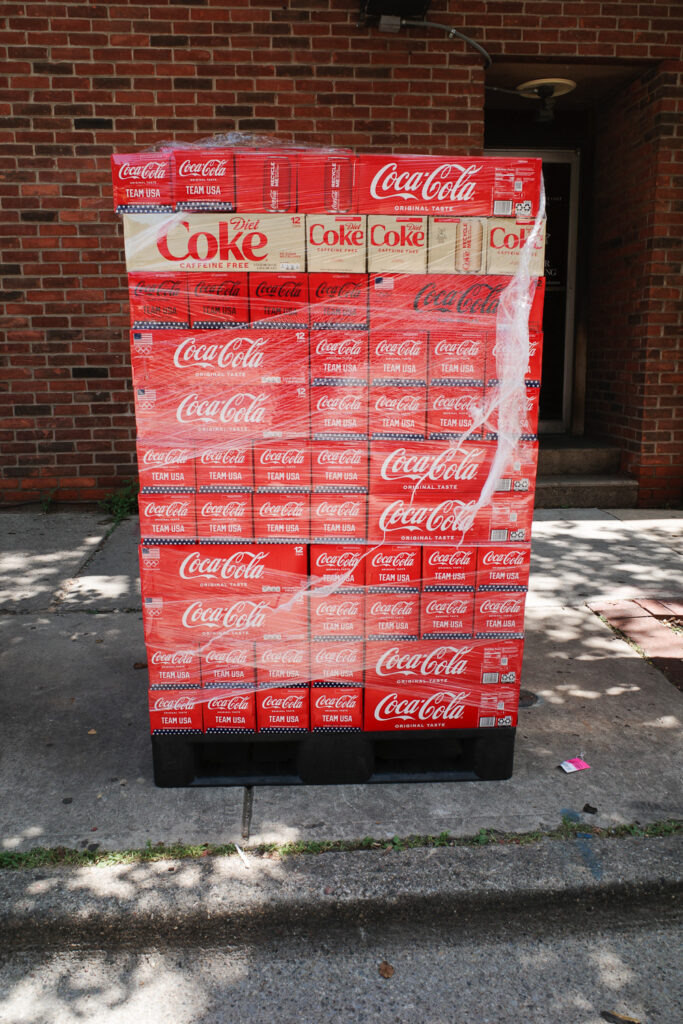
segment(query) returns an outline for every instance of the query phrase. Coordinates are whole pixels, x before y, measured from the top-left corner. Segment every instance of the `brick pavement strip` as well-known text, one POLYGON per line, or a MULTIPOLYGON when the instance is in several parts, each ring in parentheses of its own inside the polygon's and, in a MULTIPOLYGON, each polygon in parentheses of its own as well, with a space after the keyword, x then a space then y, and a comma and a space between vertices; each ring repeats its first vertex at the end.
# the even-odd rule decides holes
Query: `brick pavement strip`
POLYGON ((592 602, 588 605, 595 613, 603 616, 611 626, 618 629, 639 646, 647 658, 679 689, 683 690, 683 638, 655 616, 669 617, 678 613, 672 609, 683 608, 683 604, 677 600, 671 599, 653 600, 649 598, 635 601, 592 602))

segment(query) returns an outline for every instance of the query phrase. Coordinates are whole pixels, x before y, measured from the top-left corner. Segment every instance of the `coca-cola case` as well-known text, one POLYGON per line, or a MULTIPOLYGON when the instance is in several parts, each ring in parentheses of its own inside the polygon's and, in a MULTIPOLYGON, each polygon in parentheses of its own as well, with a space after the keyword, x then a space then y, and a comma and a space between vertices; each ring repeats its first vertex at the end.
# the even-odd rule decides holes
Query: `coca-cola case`
POLYGON ((304 442, 277 441, 279 442, 261 443, 254 446, 254 467, 255 485, 257 492, 306 493, 311 491, 311 458, 310 443, 304 442))
POLYGON ((300 212, 320 214, 346 214, 354 212, 356 208, 356 198, 354 190, 354 178, 357 159, 351 152, 340 152, 314 153, 301 152, 297 155, 298 175, 298 201, 297 210, 300 212))
POLYGON ((198 538, 195 511, 195 497, 191 494, 141 493, 138 498, 141 537, 143 541, 153 541, 159 544, 192 543, 198 538))
POLYGON ((369 316, 368 301, 368 280, 365 274, 339 273, 310 273, 309 278, 309 300, 310 326, 312 330, 327 329, 367 329, 369 316))
POLYGON ((149 691, 150 730, 152 735, 200 735, 203 731, 202 690, 171 689, 164 691, 149 691))
POLYGON ((252 735, 256 733, 256 694, 253 688, 242 687, 238 688, 214 689, 209 693, 204 695, 203 704, 203 732, 208 735, 252 735))
POLYGON ((372 445, 370 459, 371 494, 417 496, 446 491, 453 495, 474 494, 478 496, 489 475, 495 453, 495 445, 482 442, 475 443, 461 440, 449 443, 440 441, 418 442, 396 442, 378 441, 372 445))
POLYGON ((260 689, 278 687, 299 687, 308 686, 311 677, 310 652, 308 638, 283 642, 275 641, 257 641, 255 648, 255 660, 257 684, 260 689))
POLYGON ((386 385, 372 385, 369 396, 369 431, 372 439, 410 439, 419 441, 426 436, 426 407, 427 393, 425 388, 418 384, 401 387, 386 385))
POLYGON ((420 632, 420 595, 412 592, 396 592, 388 588, 387 590, 366 593, 365 612, 366 637, 370 640, 390 638, 406 640, 418 639, 420 632))
POLYGON ((368 368, 368 335, 366 331, 358 330, 320 330, 311 332, 310 345, 310 354, 311 376, 313 383, 318 384, 356 383, 363 385, 367 384, 368 368))
POLYGON ((195 596, 189 595, 175 595, 172 599, 150 598, 156 605, 156 614, 148 617, 148 635, 153 638, 158 634, 171 634, 180 638, 183 643, 232 643, 236 640, 253 640, 281 641, 305 639, 308 635, 307 607, 305 597, 299 594, 219 593, 195 596))
POLYGON ((199 645, 189 645, 183 648, 149 643, 147 647, 147 659, 149 683, 149 690, 169 690, 198 689, 201 685, 199 645))
POLYGON ((344 686, 362 686, 364 679, 364 640, 339 641, 332 643, 328 640, 311 642, 311 678, 313 686, 331 687, 344 686))
MULTIPOLYGON (((469 545, 492 539, 489 535, 490 505, 477 510, 474 497, 464 495, 461 499, 441 498, 441 494, 427 495, 416 494, 397 497, 389 495, 371 495, 368 504, 368 541, 375 542, 425 544, 436 544, 440 543, 469 545)), ((501 513, 501 520, 505 520, 505 513, 501 513)))
POLYGON ((307 733, 309 729, 310 716, 309 711, 309 688, 288 688, 275 687, 256 691, 257 727, 259 733, 268 734, 284 734, 295 735, 307 733))
POLYGON ((361 274, 366 273, 367 233, 367 220, 365 216, 343 215, 307 215, 306 220, 306 237, 307 265, 309 273, 318 273, 339 272, 361 274))
POLYGON ((310 608, 311 638, 319 640, 339 640, 362 639, 364 635, 364 607, 365 599, 363 593, 341 589, 332 593, 327 592, 329 588, 313 587, 310 592, 310 608))
MULTIPOLYGON (((537 439, 540 388, 535 386, 526 386, 522 409, 522 418, 520 423, 517 416, 517 406, 512 395, 511 400, 512 416, 510 421, 515 434, 521 429, 521 439, 533 441, 537 439)), ((485 434, 488 439, 497 439, 505 422, 502 404, 506 399, 498 386, 487 388, 486 397, 486 402, 489 413, 485 426, 485 434)))
POLYGON ((371 384, 385 384, 404 385, 409 384, 426 385, 427 372, 428 336, 427 331, 411 330, 398 324, 383 329, 371 327, 370 335, 369 371, 371 384))
POLYGON ((313 492, 366 493, 368 489, 368 447, 366 442, 332 441, 311 441, 313 492))
POLYGON ((155 444, 139 440, 137 444, 137 453, 140 488, 143 493, 194 493, 196 486, 194 447, 171 447, 161 444, 155 444))
POLYGON ((231 642, 216 641, 203 644, 201 650, 201 671, 202 685, 205 689, 254 687, 256 683, 256 672, 254 646, 252 641, 235 640, 231 642))
POLYGON ((310 692, 311 731, 315 733, 354 733, 361 732, 363 727, 363 689, 359 687, 338 686, 334 687, 325 686, 315 683, 310 692))
POLYGON ((533 239, 534 219, 490 218, 486 222, 487 272, 493 274, 506 273, 512 275, 517 273, 521 266, 522 252, 528 261, 528 272, 533 276, 542 276, 544 271, 545 235, 545 222, 542 223, 537 237, 533 239))
MULTIPOLYGON (((292 213, 297 210, 297 198, 298 164, 296 151, 282 149, 276 150, 235 150, 236 195, 238 211, 246 213, 292 213)), ((303 266, 289 269, 305 269, 303 266)))
POLYGON ((426 639, 437 639, 453 637, 470 638, 474 635, 475 594, 470 591, 450 592, 425 592, 420 595, 420 614, 421 638, 426 639))
POLYGON ((312 544, 310 548, 310 579, 312 584, 342 588, 361 588, 365 585, 366 573, 366 549, 362 545, 350 544, 336 544, 324 545, 312 544))
POLYGON ((524 630, 524 612, 526 596, 526 591, 514 592, 478 591, 475 596, 474 629, 478 637, 523 636, 524 630))
POLYGON ((469 385, 462 384, 457 386, 431 385, 427 390, 427 432, 430 439, 444 439, 464 437, 475 439, 482 437, 484 425, 485 407, 483 386, 475 384, 469 385))
POLYGON ((346 542, 350 541, 365 542, 367 533, 367 522, 366 499, 363 494, 355 493, 335 493, 313 494, 311 501, 311 536, 315 542, 346 542))
POLYGON ((246 327, 250 322, 248 283, 248 275, 244 273, 206 273, 202 274, 185 275, 189 299, 189 316, 191 328, 211 330, 222 327, 246 327))
POLYGON ((237 544, 228 546, 201 543, 193 545, 140 545, 140 568, 144 595, 171 596, 181 593, 191 595, 245 592, 252 594, 296 592, 305 586, 307 578, 307 558, 305 545, 276 545, 237 544))
POLYGON ((197 451, 195 466, 197 491, 201 493, 251 493, 254 488, 254 481, 252 447, 247 439, 240 444, 226 443, 203 446, 197 451))
POLYGON ((314 440, 365 440, 368 432, 368 390, 362 384, 351 384, 331 385, 314 385, 311 389, 311 430, 314 440))
POLYGON ((297 493, 258 493, 253 496, 254 516, 254 530, 256 538, 261 541, 301 544, 308 541, 311 531, 311 500, 309 494, 297 493))
POLYGON ((379 592, 386 590, 398 593, 416 592, 420 588, 422 569, 422 556, 423 550, 420 546, 387 544, 382 543, 366 549, 366 581, 369 593, 379 592))
POLYGON ((145 273, 128 274, 128 281, 131 324, 133 328, 188 328, 190 323, 187 274, 170 272, 153 274, 145 273))
POLYGON ((119 213, 169 211, 173 208, 173 197, 170 152, 151 152, 128 154, 113 154, 111 159, 113 186, 114 209, 119 213))
POLYGON ((494 496, 490 506, 490 511, 486 519, 482 521, 483 530, 479 540, 484 542, 517 544, 530 541, 531 537, 534 497, 534 493, 506 496, 494 496))
POLYGON ((198 495, 196 499, 196 528, 197 536, 201 541, 228 543, 254 539, 254 529, 252 495, 237 493, 224 495, 214 494, 198 495))
POLYGON ((458 328, 438 327, 429 331, 429 375, 431 384, 451 385, 455 384, 476 383, 483 385, 487 372, 487 353, 493 350, 494 345, 492 340, 496 333, 483 327, 476 322, 469 326, 465 325, 458 328))
POLYGON ((511 284, 508 276, 404 274, 372 274, 369 278, 370 315, 373 328, 384 325, 388 327, 409 324, 416 328, 431 330, 443 328, 454 329, 468 324, 474 318, 483 326, 495 326, 495 319, 503 291, 511 284))
POLYGON ((194 148, 173 150, 171 158, 175 190, 175 205, 177 210, 198 211, 226 211, 231 212, 235 210, 235 174, 233 151, 210 148, 204 149, 194 148))
POLYGON ((307 329, 309 325, 308 275, 304 273, 259 273, 253 272, 248 275, 250 318, 253 326, 274 329, 292 328, 307 329))
POLYGON ((477 589, 507 591, 526 590, 528 586, 530 559, 530 544, 512 546, 504 545, 485 544, 478 549, 477 564, 477 589))
POLYGON ((429 245, 427 270, 431 274, 482 274, 486 272, 486 220, 482 218, 437 217, 429 217, 429 245))
POLYGON ((475 591, 478 549, 472 546, 460 545, 436 544, 423 548, 422 577, 422 587, 425 592, 470 592, 475 591))

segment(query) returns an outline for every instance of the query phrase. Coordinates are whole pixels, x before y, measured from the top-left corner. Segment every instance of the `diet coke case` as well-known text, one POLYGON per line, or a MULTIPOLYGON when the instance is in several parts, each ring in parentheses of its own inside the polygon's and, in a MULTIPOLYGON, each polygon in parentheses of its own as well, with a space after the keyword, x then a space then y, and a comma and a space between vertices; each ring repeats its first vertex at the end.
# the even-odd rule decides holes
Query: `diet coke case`
POLYGON ((257 641, 255 648, 256 679, 259 689, 278 687, 307 687, 311 678, 309 639, 298 639, 285 642, 271 641, 257 641))
POLYGON ((368 447, 366 442, 324 441, 311 441, 313 485, 313 492, 366 493, 368 489, 368 447))
POLYGON ((151 735, 200 735, 203 731, 202 690, 171 690, 162 691, 150 691, 148 696, 151 735))
POLYGON ((256 695, 253 688, 240 687, 238 688, 216 689, 203 697, 203 727, 205 735, 254 735, 256 731, 256 695))
POLYGON ((309 309, 311 330, 343 329, 366 330, 368 326, 369 311, 368 306, 368 279, 365 274, 337 273, 310 273, 309 278, 309 309))
POLYGON ((198 493, 251 493, 254 488, 253 457, 251 444, 246 440, 240 445, 235 445, 230 442, 224 445, 202 446, 197 452, 195 461, 196 483, 198 493))
POLYGON ((365 584, 366 561, 365 556, 366 550, 363 546, 342 544, 320 545, 313 544, 310 548, 310 578, 311 584, 327 586, 331 585, 335 588, 363 588, 365 584))
POLYGON ((382 544, 366 549, 366 581, 369 594, 388 590, 398 593, 418 592, 421 583, 422 565, 422 548, 415 546, 382 544))
POLYGON ((469 546, 455 546, 438 544, 423 548, 422 587, 425 592, 473 592, 475 588, 477 567, 477 548, 469 546))
POLYGON ((452 158, 435 156, 364 154, 358 157, 356 183, 358 208, 373 214, 411 214, 428 215, 447 214, 465 216, 535 216, 539 207, 541 184, 541 160, 534 158, 510 158, 465 156, 452 158))
POLYGON ((128 275, 129 300, 131 324, 133 328, 188 328, 190 324, 187 275, 183 273, 174 273, 170 271, 159 274, 138 273, 128 275))
POLYGON ((313 640, 311 644, 311 678, 313 686, 362 686, 364 679, 364 640, 357 640, 334 642, 313 640))
POLYGON ((368 335, 366 331, 332 330, 325 330, 311 332, 310 343, 310 356, 311 376, 313 384, 338 383, 344 382, 366 385, 368 374, 368 335))
POLYGON ((315 733, 352 733, 361 732, 363 727, 363 690, 359 687, 323 687, 315 683, 310 692, 311 731, 315 733))
POLYGON ((307 215, 306 220, 306 234, 307 268, 310 273, 339 272, 361 274, 366 273, 367 233, 367 220, 365 216, 340 215, 307 215))
POLYGON ((383 329, 371 327, 370 333, 369 371, 371 384, 389 384, 400 385, 413 384, 425 386, 427 381, 428 332, 424 331, 405 329, 398 325, 383 329))
POLYGON ((256 493, 253 498, 255 535, 258 540, 283 543, 300 543, 308 541, 311 530, 311 499, 308 493, 271 493, 256 493))
POLYGON ((111 159, 113 186, 114 209, 119 213, 169 211, 173 209, 173 197, 170 152, 161 152, 129 154, 113 154, 111 159))
POLYGON ((147 659, 149 683, 149 690, 169 690, 198 689, 201 685, 199 645, 192 645, 182 648, 171 646, 170 648, 156 644, 147 644, 147 659))
POLYGON ((530 544, 516 546, 485 544, 479 548, 477 562, 477 589, 483 591, 491 590, 506 591, 516 591, 527 590, 530 564, 530 544))
POLYGON ((307 329, 309 325, 308 275, 304 273, 252 273, 248 275, 249 303, 252 326, 274 329, 283 329, 292 328, 307 329))
POLYGON ((159 444, 148 443, 141 440, 137 442, 137 453, 140 488, 143 493, 194 493, 196 486, 194 447, 169 447, 159 444))
POLYGON ((141 536, 143 541, 155 541, 160 544, 191 543, 197 540, 197 526, 195 512, 195 495, 189 494, 141 493, 138 497, 141 536))
POLYGON ((208 494, 196 496, 196 533, 201 542, 227 543, 254 539, 254 529, 252 496, 247 494, 208 494))
POLYGON ((480 218, 430 217, 429 222, 428 270, 429 274, 482 274, 486 272, 486 220, 480 218))
POLYGON ((256 492, 306 493, 311 491, 311 459, 310 444, 306 442, 293 442, 282 441, 254 445, 254 469, 256 492))
POLYGON ((367 520, 366 499, 363 494, 355 493, 335 493, 314 494, 311 499, 311 535, 314 541, 349 542, 347 541, 365 542, 367 533, 367 520))
POLYGON ((253 642, 237 640, 225 643, 219 640, 202 645, 200 655, 202 686, 206 689, 229 687, 254 687, 256 683, 256 674, 254 648, 253 642))
POLYGON ((526 596, 526 591, 515 592, 477 591, 475 598, 474 627, 477 637, 524 636, 524 612, 526 596))
POLYGON ((350 151, 335 153, 310 153, 302 152, 297 155, 298 175, 298 198, 297 211, 307 213, 348 214, 356 209, 355 202, 354 181, 356 158, 350 151))
POLYGON ((259 733, 275 735, 283 734, 296 735, 307 733, 309 729, 309 692, 307 688, 270 688, 256 693, 257 718, 257 728, 259 733))
POLYGON ((439 639, 452 637, 461 638, 472 638, 474 633, 475 594, 470 591, 426 592, 420 595, 420 636, 424 639, 439 639))
POLYGON ((243 273, 226 274, 222 273, 185 275, 189 299, 189 315, 191 328, 211 330, 222 327, 247 327, 250 322, 248 285, 248 275, 243 273))
POLYGON ((236 209, 235 202, 235 173, 233 153, 229 150, 218 150, 211 148, 206 150, 196 149, 178 149, 173 151, 171 157, 175 196, 175 208, 180 211, 223 211, 232 212, 236 209))
POLYGON ((405 640, 418 639, 420 632, 420 595, 412 592, 397 593, 391 590, 367 593, 365 603, 365 623, 366 637, 370 640, 393 638, 405 640))
POLYGON ((427 217, 415 217, 382 215, 368 217, 367 233, 368 237, 368 272, 373 273, 391 273, 424 274, 427 269, 427 217))

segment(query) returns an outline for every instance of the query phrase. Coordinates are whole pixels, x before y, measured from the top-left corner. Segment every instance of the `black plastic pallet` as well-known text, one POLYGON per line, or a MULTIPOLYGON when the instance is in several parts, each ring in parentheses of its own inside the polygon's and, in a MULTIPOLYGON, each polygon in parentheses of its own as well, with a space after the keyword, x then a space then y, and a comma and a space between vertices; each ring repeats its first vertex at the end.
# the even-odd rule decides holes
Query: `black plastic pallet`
POLYGON ((308 734, 303 737, 261 736, 245 738, 205 736, 152 736, 155 784, 160 787, 279 785, 327 785, 399 782, 440 782, 470 780, 504 780, 512 776, 516 728, 503 727, 492 730, 426 730, 410 735, 382 732, 347 734, 308 734))

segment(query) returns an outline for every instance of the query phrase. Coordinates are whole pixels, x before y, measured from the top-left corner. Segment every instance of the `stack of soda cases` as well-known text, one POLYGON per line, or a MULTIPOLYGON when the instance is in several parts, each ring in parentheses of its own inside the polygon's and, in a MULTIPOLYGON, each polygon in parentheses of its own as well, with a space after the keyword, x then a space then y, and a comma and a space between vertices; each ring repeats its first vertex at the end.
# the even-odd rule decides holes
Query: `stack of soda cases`
POLYGON ((131 343, 140 483, 141 571, 152 735, 238 738, 332 733, 505 728, 516 726, 536 467, 543 283, 540 160, 367 154, 277 146, 267 150, 213 144, 112 157, 115 207, 123 215, 131 316, 131 343), (500 319, 505 297, 523 271, 530 303, 522 326, 521 413, 511 452, 497 472, 490 501, 479 501, 498 449, 498 401, 505 362, 500 319))

